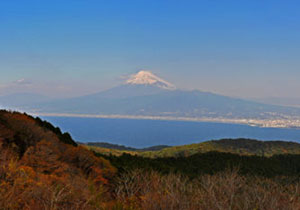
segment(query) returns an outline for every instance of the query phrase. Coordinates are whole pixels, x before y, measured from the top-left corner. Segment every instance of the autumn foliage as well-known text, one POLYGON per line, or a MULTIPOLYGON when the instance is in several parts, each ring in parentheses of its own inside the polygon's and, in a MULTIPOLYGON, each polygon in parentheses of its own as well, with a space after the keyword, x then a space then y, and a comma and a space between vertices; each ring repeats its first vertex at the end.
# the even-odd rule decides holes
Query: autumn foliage
POLYGON ((0 206, 6 209, 84 209, 103 208, 109 200, 109 179, 116 173, 116 169, 105 159, 97 157, 91 152, 80 146, 75 146, 62 142, 55 133, 48 129, 40 126, 38 122, 32 117, 22 114, 14 112, 0 111, 0 118, 0 206))

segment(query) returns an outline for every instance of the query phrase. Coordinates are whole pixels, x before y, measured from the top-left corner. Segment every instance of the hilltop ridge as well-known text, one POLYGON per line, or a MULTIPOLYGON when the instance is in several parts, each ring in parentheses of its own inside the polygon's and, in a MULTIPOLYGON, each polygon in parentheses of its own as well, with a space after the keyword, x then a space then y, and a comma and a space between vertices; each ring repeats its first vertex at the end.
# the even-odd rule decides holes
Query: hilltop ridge
POLYGON ((148 148, 141 149, 129 148, 123 146, 110 144, 106 143, 90 143, 86 144, 88 148, 94 151, 104 154, 122 155, 122 154, 126 153, 134 155, 138 155, 144 157, 158 158, 159 157, 188 157, 196 154, 200 154, 208 152, 222 152, 241 155, 270 157, 275 155, 288 154, 300 154, 300 144, 295 142, 279 141, 262 141, 251 139, 244 139, 226 139, 206 141, 204 142, 186 145, 176 146, 160 146, 148 148))

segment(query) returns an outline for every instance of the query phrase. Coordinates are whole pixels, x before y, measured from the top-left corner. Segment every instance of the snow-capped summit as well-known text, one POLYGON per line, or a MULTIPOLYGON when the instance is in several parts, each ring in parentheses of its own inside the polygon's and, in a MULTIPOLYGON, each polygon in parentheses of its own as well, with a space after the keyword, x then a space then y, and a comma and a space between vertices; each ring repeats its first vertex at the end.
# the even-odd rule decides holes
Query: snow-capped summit
POLYGON ((140 71, 136 74, 131 75, 127 81, 126 80, 126 84, 137 85, 150 85, 158 87, 164 89, 171 90, 175 90, 176 88, 174 85, 160 78, 149 71, 141 70, 143 71, 140 71))

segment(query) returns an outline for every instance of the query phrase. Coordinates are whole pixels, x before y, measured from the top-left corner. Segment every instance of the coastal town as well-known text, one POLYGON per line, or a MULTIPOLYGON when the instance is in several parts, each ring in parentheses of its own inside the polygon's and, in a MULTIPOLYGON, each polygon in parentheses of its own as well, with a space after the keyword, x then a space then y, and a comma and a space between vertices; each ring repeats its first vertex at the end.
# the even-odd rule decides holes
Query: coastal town
POLYGON ((160 116, 153 116, 131 115, 104 115, 84 114, 80 114, 58 113, 29 113, 35 116, 42 116, 65 117, 72 117, 93 118, 97 118, 120 119, 136 119, 159 120, 182 121, 205 122, 227 123, 238 124, 243 124, 251 126, 263 127, 276 128, 287 128, 300 129, 300 116, 292 116, 282 115, 278 116, 274 115, 274 117, 270 118, 263 119, 255 118, 236 118, 214 117, 182 117, 160 116))

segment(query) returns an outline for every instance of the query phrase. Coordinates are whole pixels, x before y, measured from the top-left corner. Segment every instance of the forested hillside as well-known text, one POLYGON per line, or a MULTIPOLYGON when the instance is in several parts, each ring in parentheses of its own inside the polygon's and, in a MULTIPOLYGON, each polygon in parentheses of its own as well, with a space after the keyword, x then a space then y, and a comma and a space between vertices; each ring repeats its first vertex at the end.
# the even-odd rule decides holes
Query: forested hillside
POLYGON ((69 134, 65 133, 61 133, 60 129, 54 127, 50 124, 26 115, 15 112, 0 111, 0 205, 1 209, 59 209, 72 209, 75 205, 79 208, 92 207, 97 198, 97 193, 102 193, 101 196, 104 196, 104 188, 109 185, 109 181, 117 171, 106 159, 95 157, 93 153, 80 146, 74 142, 69 134))

